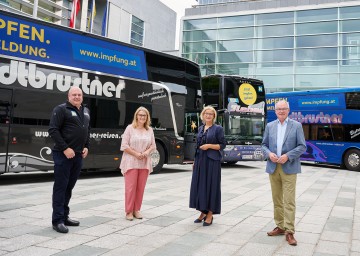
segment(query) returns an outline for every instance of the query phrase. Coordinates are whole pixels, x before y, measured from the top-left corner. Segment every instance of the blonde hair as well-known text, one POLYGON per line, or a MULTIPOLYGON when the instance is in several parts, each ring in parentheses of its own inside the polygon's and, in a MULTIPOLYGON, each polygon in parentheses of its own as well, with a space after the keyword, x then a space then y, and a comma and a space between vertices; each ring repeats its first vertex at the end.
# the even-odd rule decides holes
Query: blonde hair
POLYGON ((204 107, 200 115, 201 120, 204 120, 204 117, 205 111, 209 110, 213 112, 214 116, 213 114, 213 123, 215 123, 217 117, 217 113, 215 109, 211 106, 207 106, 205 107, 204 107))
POLYGON ((142 107, 140 107, 135 111, 132 123, 132 125, 135 129, 136 128, 138 127, 137 118, 137 116, 140 111, 144 111, 146 113, 147 117, 147 119, 145 123, 144 122, 144 127, 147 131, 148 130, 151 124, 151 120, 149 111, 144 107, 140 106, 142 107))

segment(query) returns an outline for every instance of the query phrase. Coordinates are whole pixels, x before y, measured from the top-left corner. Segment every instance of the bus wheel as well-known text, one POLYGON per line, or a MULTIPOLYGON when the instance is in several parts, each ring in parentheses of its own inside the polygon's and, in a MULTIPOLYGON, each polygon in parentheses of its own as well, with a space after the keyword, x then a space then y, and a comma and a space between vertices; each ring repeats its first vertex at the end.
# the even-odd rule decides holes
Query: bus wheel
POLYGON ((165 152, 163 147, 160 143, 156 142, 156 149, 155 151, 151 153, 152 164, 153 168, 153 172, 156 173, 160 172, 160 171, 162 168, 165 161, 165 152))
POLYGON ((347 151, 344 157, 344 163, 346 167, 346 168, 352 171, 360 171, 360 151, 357 149, 349 149, 351 150, 347 151))

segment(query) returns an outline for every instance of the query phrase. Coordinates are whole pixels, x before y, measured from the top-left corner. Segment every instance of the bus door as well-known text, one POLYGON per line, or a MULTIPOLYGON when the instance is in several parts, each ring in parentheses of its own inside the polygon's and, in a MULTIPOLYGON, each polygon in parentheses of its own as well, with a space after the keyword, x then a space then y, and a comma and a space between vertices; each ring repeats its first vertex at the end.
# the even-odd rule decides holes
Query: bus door
POLYGON ((196 139, 198 131, 198 127, 201 125, 200 118, 200 113, 196 112, 192 112, 190 113, 185 113, 185 117, 184 142, 184 161, 193 161, 195 156, 196 146, 196 139))
POLYGON ((9 136, 10 123, 11 109, 12 94, 12 90, 8 89, 1 89, 0 87, 0 174, 5 172, 7 169, 8 154, 9 136))

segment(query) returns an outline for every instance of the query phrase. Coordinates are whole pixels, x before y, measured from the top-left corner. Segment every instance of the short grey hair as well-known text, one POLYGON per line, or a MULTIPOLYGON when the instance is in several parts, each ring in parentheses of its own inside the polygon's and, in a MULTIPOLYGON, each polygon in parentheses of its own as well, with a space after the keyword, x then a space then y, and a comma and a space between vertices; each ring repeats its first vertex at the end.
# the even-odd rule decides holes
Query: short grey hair
POLYGON ((281 103, 286 103, 289 110, 290 110, 289 102, 285 100, 281 100, 275 103, 275 109, 276 109, 278 104, 281 103))

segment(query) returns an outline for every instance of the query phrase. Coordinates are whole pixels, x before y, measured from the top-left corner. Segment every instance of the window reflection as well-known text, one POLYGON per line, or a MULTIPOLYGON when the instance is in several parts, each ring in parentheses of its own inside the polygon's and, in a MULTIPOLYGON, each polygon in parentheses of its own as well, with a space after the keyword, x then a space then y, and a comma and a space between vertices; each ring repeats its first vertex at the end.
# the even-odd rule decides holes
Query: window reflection
POLYGON ((228 53, 219 53, 217 54, 218 58, 218 63, 225 63, 244 62, 253 62, 253 57, 252 52, 232 52, 228 53))
MULTIPOLYGON (((270 67, 268 68, 277 67, 288 67, 292 69, 293 63, 294 62, 262 62, 264 63, 260 62, 257 62, 257 67, 270 67)), ((292 71, 288 72, 291 73, 291 72, 292 71)))
POLYGON ((296 27, 297 35, 308 34, 327 33, 337 33, 337 22, 335 21, 331 21, 333 22, 326 22, 310 23, 296 24, 296 27))
POLYGON ((318 73, 325 74, 335 74, 338 72, 337 61, 316 62, 315 62, 309 61, 308 62, 304 62, 296 63, 296 73, 311 74, 311 73, 316 74, 320 74, 318 73))
POLYGON ((293 50, 270 50, 266 51, 257 51, 256 53, 256 57, 258 62, 262 62, 269 61, 269 62, 276 61, 292 61, 293 59, 293 50))
POLYGON ((200 68, 201 76, 203 76, 218 73, 215 70, 215 65, 213 64, 209 64, 211 65, 200 65, 200 68))
POLYGON ((338 44, 338 38, 337 34, 332 34, 334 35, 326 35, 308 36, 304 36, 296 37, 296 46, 299 47, 309 47, 328 46, 337 46, 338 44))
MULTIPOLYGON (((320 66, 325 66, 323 67, 329 66, 338 65, 338 61, 336 60, 332 60, 334 61, 299 61, 295 62, 295 66, 299 67, 302 66, 315 66, 319 67, 320 66)), ((316 71, 318 68, 317 69, 313 71, 316 72, 316 71)))
POLYGON ((346 33, 348 34, 343 34, 341 35, 342 39, 341 41, 342 45, 356 46, 354 45, 360 46, 360 33, 346 33))
POLYGON ((238 64, 221 64, 217 65, 217 72, 223 74, 234 74, 241 75, 247 77, 253 76, 254 74, 254 64, 245 63, 242 63, 238 64))
POLYGON ((184 21, 184 30, 194 30, 203 29, 216 28, 216 19, 201 19, 197 20, 188 20, 184 21))
POLYGON ((257 25, 271 24, 288 23, 293 23, 294 19, 294 13, 292 12, 284 12, 280 13, 274 13, 260 14, 256 15, 256 19, 257 25))
POLYGON ((143 46, 144 25, 144 21, 140 19, 135 16, 132 16, 131 33, 131 38, 130 42, 133 44, 140 46, 143 46))
POLYGON ((253 25, 254 21, 254 16, 252 15, 246 15, 242 16, 238 16, 226 17, 219 18, 219 28, 231 27, 244 26, 249 26, 253 25))
POLYGON ((357 18, 359 18, 360 16, 360 6, 354 6, 350 7, 346 7, 340 8, 340 19, 357 18))
POLYGON ((218 30, 218 35, 219 39, 229 39, 242 38, 246 38, 253 37, 254 35, 254 31, 252 27, 247 27, 243 28, 239 28, 227 29, 222 29, 218 30))
MULTIPOLYGON (((360 74, 352 73, 348 74, 340 74, 340 77, 339 86, 344 87, 352 87, 350 86, 358 87, 359 85, 360 78, 360 74)), ((360 65, 360 63, 357 64, 360 65)))
POLYGON ((0 100, 0 124, 8 124, 10 122, 10 118, 11 106, 10 101, 6 100, 0 100))
POLYGON ((344 21, 340 21, 341 27, 340 32, 347 32, 356 31, 360 31, 360 20, 348 20, 344 21))
POLYGON ((256 78, 262 80, 266 86, 265 89, 266 87, 267 93, 269 90, 274 91, 283 91, 287 89, 285 88, 290 88, 287 90, 293 90, 292 86, 289 86, 290 83, 291 85, 293 78, 293 76, 291 75, 275 75, 277 76, 271 75, 256 75, 255 79, 256 78))
POLYGON ((253 39, 246 40, 246 39, 244 40, 236 40, 222 41, 218 41, 218 51, 228 51, 245 50, 253 50, 253 39))
POLYGON ((318 60, 333 59, 337 59, 337 48, 335 47, 331 47, 327 48, 323 48, 305 49, 297 49, 296 52, 296 59, 299 60, 312 60, 316 61, 318 60))
POLYGON ((204 64, 215 63, 215 53, 193 53, 189 54, 183 54, 182 56, 188 59, 189 59, 194 62, 200 64, 204 64))
POLYGON ((341 47, 342 51, 342 57, 343 59, 354 60, 359 60, 360 58, 360 46, 343 46, 345 47, 341 47))
POLYGON ((183 43, 183 51, 184 53, 195 52, 212 52, 216 51, 215 42, 216 41, 204 41, 206 42, 201 42, 197 43, 193 42, 189 43, 183 43))
POLYGON ((294 41, 293 37, 284 37, 282 38, 271 38, 261 39, 257 39, 257 49, 267 49, 286 48, 293 48, 294 46, 294 41))
POLYGON ((202 31, 198 31, 184 32, 183 35, 184 36, 183 40, 186 41, 195 41, 212 40, 216 40, 216 30, 204 30, 202 31))
POLYGON ((269 26, 264 26, 256 27, 256 33, 257 37, 261 37, 280 36, 285 36, 294 35, 294 25, 290 24, 292 25, 279 25, 273 26, 275 25, 269 26))
POLYGON ((293 74, 293 67, 288 65, 286 67, 287 62, 275 62, 271 63, 259 63, 257 66, 257 67, 256 71, 258 75, 286 75, 293 74))
POLYGON ((308 74, 304 75, 295 75, 295 86, 299 88, 308 87, 319 88, 323 88, 336 87, 337 85, 337 75, 335 74, 323 74, 325 75, 317 74, 308 74))
POLYGON ((320 9, 313 10, 297 11, 296 14, 296 21, 299 22, 319 21, 322 20, 332 20, 337 19, 337 8, 331 8, 327 9, 323 9, 319 10, 320 9))

